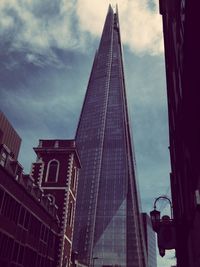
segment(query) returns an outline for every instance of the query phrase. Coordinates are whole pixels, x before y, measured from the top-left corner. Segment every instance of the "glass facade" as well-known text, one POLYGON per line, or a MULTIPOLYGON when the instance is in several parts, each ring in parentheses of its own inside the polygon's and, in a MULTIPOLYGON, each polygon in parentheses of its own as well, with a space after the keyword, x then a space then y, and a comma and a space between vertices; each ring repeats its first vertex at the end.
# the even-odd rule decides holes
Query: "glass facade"
POLYGON ((145 213, 142 214, 143 218, 144 229, 145 237, 145 241, 147 253, 148 265, 148 267, 157 267, 157 261, 156 256, 157 258, 156 249, 156 235, 153 229, 152 228, 151 220, 149 216, 145 213))
POLYGON ((131 146, 125 90, 123 66, 118 14, 114 12, 110 5, 107 15, 99 48, 95 57, 81 114, 76 135, 76 140, 82 165, 82 169, 80 170, 75 223, 73 248, 78 251, 78 256, 79 260, 91 266, 127 266, 134 267, 145 266, 144 245, 142 233, 135 180, 133 156, 131 146))

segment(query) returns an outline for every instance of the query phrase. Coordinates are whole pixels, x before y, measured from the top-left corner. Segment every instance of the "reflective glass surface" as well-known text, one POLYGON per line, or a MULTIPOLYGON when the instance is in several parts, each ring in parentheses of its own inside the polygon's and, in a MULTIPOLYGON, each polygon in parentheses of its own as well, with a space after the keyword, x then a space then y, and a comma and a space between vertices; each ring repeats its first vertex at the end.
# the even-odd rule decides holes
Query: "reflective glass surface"
POLYGON ((144 265, 140 265, 141 252, 140 243, 141 234, 139 218, 139 213, 135 183, 134 167, 131 150, 130 138, 126 100, 120 34, 119 33, 118 17, 110 7, 106 19, 100 45, 95 57, 81 114, 76 136, 76 140, 82 165, 82 169, 80 170, 73 244, 74 249, 78 251, 78 256, 79 260, 86 263, 91 266, 97 266, 108 265, 137 267, 144 265))

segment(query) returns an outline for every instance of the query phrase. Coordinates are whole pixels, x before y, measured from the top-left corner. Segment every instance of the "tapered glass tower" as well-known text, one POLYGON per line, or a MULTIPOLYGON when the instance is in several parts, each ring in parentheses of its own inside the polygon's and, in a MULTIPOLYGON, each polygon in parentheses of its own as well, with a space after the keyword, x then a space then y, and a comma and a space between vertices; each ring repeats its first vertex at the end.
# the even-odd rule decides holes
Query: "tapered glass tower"
POLYGON ((82 167, 80 172, 79 179, 73 247, 78 253, 79 260, 91 266, 125 266, 136 267, 145 266, 144 245, 140 219, 140 215, 135 177, 135 165, 131 142, 125 89, 124 74, 118 14, 114 12, 110 5, 107 15, 98 51, 95 56, 86 94, 77 130, 76 137, 77 146, 79 151, 82 167))

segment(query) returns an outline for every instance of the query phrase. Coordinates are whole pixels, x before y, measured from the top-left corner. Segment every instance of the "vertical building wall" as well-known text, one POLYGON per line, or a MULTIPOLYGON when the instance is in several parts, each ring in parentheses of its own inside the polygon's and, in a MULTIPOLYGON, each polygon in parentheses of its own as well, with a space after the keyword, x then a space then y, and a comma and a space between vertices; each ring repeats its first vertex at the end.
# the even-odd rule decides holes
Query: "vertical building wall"
POLYGON ((153 229, 152 230, 152 226, 150 218, 146 213, 142 213, 143 221, 144 226, 145 240, 147 255, 148 263, 148 267, 157 267, 156 242, 156 235, 153 229))
POLYGON ((58 259, 59 257, 59 267, 65 266, 66 267, 70 266, 71 262, 72 244, 74 221, 75 208, 77 187, 78 179, 78 171, 80 167, 80 163, 78 157, 75 146, 75 142, 72 140, 40 140, 39 146, 34 149, 38 157, 38 161, 32 165, 32 170, 31 174, 34 179, 41 187, 44 191, 45 194, 49 194, 52 198, 53 196, 55 202, 58 207, 58 214, 60 222, 60 229, 59 252, 58 259))
POLYGON ((19 152, 21 143, 21 139, 15 130, 7 119, 5 115, 0 110, 0 145, 3 144, 5 144, 11 151, 14 159, 17 159, 19 152))
POLYGON ((91 264, 98 266, 145 266, 144 240, 143 240, 140 217, 134 167, 133 156, 131 145, 124 77, 121 42, 118 16, 110 6, 107 15, 99 48, 95 57, 82 110, 76 135, 76 141, 81 160, 82 168, 80 172, 80 179, 78 189, 75 224, 74 249, 78 251, 79 260, 88 265, 91 264))
POLYGON ((12 173, 12 170, 5 167, 0 166, 0 249, 0 266, 5 267, 15 266, 26 267, 57 267, 58 257, 58 241, 59 229, 56 217, 56 207, 43 193, 33 182, 31 178, 22 174, 17 177, 12 173))
POLYGON ((74 220, 78 173, 80 164, 74 140, 40 140, 38 147, 34 149, 37 155, 37 162, 33 163, 30 175, 24 175, 22 166, 13 158, 18 154, 19 146, 16 146, 15 140, 21 141, 13 128, 3 114, 0 121, 2 131, 0 153, 0 249, 0 266, 8 267, 10 266, 33 267, 69 267, 71 263, 72 244, 74 220))
POLYGON ((199 244, 200 234, 199 227, 200 221, 199 210, 200 174, 199 163, 200 165, 199 156, 200 144, 199 140, 200 132, 199 120, 200 112, 199 83, 200 85, 199 72, 199 48, 200 44, 197 32, 199 27, 199 11, 198 2, 188 0, 172 1, 160 0, 160 9, 163 19, 163 25, 165 52, 167 86, 169 123, 170 151, 172 173, 170 174, 174 216, 176 227, 177 239, 176 254, 178 267, 196 267, 200 266, 200 253, 199 244))

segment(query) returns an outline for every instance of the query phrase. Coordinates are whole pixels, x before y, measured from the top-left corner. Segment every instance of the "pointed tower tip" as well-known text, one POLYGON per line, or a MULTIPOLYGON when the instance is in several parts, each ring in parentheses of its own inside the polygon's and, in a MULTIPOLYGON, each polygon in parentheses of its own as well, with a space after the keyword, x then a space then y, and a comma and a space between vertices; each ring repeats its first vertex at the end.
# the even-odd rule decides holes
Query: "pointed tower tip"
POLYGON ((108 12, 112 12, 118 14, 118 4, 111 6, 113 5, 109 4, 108 11, 108 12))
POLYGON ((115 9, 115 13, 118 14, 118 4, 116 4, 115 9))
POLYGON ((109 12, 113 11, 113 9, 111 5, 112 4, 109 4, 108 11, 109 12))

